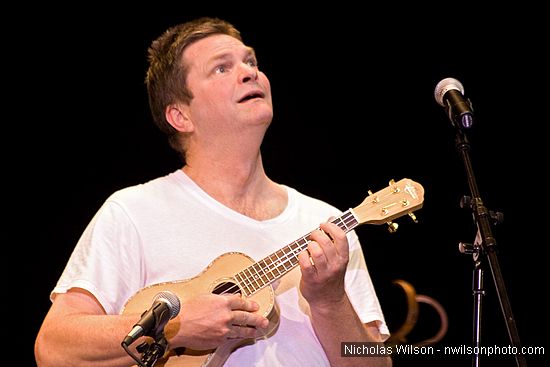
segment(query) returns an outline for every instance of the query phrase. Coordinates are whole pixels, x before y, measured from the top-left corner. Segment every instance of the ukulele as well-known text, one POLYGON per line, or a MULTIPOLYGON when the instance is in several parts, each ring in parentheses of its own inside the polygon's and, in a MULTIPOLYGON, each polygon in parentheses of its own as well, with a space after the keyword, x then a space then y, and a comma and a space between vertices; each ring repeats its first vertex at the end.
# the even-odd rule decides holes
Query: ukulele
MULTIPOLYGON (((122 313, 140 313, 150 305, 151 301, 159 292, 170 291, 177 295, 182 303, 187 299, 207 292, 217 294, 239 294, 243 297, 252 299, 260 305, 258 312, 270 320, 265 336, 268 336, 275 332, 279 323, 279 313, 272 283, 286 274, 298 265, 298 254, 308 247, 310 232, 262 259, 256 262, 247 255, 239 252, 228 252, 214 259, 201 273, 189 279, 156 283, 143 288, 130 297, 123 308, 122 313)), ((404 177, 398 182, 391 181, 387 187, 375 193, 370 193, 358 206, 349 209, 332 221, 347 233, 362 224, 389 224, 391 230, 396 228, 392 220, 407 214, 414 218, 413 211, 422 207, 424 199, 424 189, 420 184, 404 177)), ((254 342, 254 339, 230 339, 215 349, 207 350, 193 350, 186 347, 168 351, 156 362, 155 366, 193 366, 214 367, 221 366, 236 348, 254 342)))

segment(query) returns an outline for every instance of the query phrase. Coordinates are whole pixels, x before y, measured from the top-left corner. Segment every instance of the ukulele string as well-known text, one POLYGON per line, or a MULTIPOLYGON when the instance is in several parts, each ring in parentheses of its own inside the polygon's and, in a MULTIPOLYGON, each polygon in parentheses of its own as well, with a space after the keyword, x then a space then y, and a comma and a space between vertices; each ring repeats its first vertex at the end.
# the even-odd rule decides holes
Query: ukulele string
MULTIPOLYGON (((272 262, 271 266, 276 265, 272 268, 276 268, 282 265, 286 269, 285 263, 289 263, 294 267, 297 263, 292 263, 298 259, 298 254, 305 249, 307 244, 310 241, 309 238, 311 232, 304 236, 286 247, 291 248, 291 253, 295 256, 291 257, 285 254, 286 259, 281 263, 272 262), (297 249, 292 249, 292 244, 297 244, 299 245, 297 249), (300 240, 305 240, 301 245, 299 242, 300 240)), ((349 230, 353 225, 354 219, 350 212, 346 212, 340 217, 333 220, 332 223, 337 225, 345 231, 349 230), (351 223, 351 226, 347 225, 351 223)), ((219 293, 221 295, 242 293, 241 288, 235 278, 235 282, 231 286, 219 293)), ((243 285, 243 289, 249 290, 253 281, 257 281, 256 279, 252 279, 248 276, 241 276, 243 285)), ((263 272, 265 273, 274 271, 272 269, 267 268, 268 270, 263 272)), ((319 226, 316 230, 320 230, 319 226)), ((262 261, 266 263, 264 258, 262 261)), ((243 269, 241 273, 245 273, 243 269)), ((249 273, 253 272, 250 269, 249 273)), ((279 277, 274 277, 273 280, 277 278, 279 277)), ((248 267, 246 270, 252 268, 248 267)))

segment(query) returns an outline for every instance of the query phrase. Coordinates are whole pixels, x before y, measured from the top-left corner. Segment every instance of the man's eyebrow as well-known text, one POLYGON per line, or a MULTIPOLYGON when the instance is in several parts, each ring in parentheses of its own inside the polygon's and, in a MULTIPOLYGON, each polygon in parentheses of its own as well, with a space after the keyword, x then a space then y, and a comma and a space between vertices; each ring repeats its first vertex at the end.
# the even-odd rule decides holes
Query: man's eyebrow
POLYGON ((247 47, 247 52, 249 56, 257 57, 256 56, 256 54, 254 48, 251 47, 247 47))
MULTIPOLYGON (((231 57, 231 52, 225 51, 215 55, 208 61, 209 63, 214 62, 221 60, 228 59, 231 57)), ((251 47, 246 47, 245 55, 247 56, 251 56, 256 57, 255 50, 251 47)))

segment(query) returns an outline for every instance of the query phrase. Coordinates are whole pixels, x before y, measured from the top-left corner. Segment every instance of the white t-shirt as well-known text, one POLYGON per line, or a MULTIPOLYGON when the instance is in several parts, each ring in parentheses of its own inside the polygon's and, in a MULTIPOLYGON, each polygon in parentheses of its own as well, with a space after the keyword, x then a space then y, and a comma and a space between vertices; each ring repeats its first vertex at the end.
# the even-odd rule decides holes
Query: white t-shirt
MULTIPOLYGON (((86 289, 96 297, 108 314, 119 314, 130 297, 144 287, 163 282, 184 281, 195 277, 205 270, 214 259, 228 252, 242 252, 257 261, 267 256, 306 235, 332 216, 340 216, 343 212, 328 204, 302 194, 294 189, 284 186, 288 194, 288 205, 280 215, 269 220, 259 221, 240 214, 214 200, 198 186, 180 169, 163 177, 117 191, 108 198, 84 231, 52 293, 62 293, 74 287, 86 289)), ((272 284, 280 314, 280 325, 272 336, 235 350, 228 358, 225 366, 275 366, 329 366, 328 361, 310 323, 307 304, 299 292, 300 269, 298 265, 272 284)), ((377 321, 380 332, 385 339, 390 335, 364 259, 361 246, 354 231, 348 233, 350 249, 350 259, 345 279, 347 293, 362 322, 377 321)))

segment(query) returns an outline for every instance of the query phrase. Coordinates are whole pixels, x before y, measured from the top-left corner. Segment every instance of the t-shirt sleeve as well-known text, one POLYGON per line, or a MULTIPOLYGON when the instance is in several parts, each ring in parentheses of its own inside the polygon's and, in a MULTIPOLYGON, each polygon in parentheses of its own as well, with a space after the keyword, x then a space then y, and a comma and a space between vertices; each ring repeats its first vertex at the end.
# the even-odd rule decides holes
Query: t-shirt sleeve
POLYGON ((140 236, 130 218, 121 206, 113 201, 107 200, 95 215, 84 231, 76 245, 63 272, 51 294, 51 300, 58 293, 64 293, 74 287, 85 289, 95 296, 108 315, 120 313, 125 302, 143 283, 142 277, 135 274, 144 274, 140 260, 141 256, 140 236))

